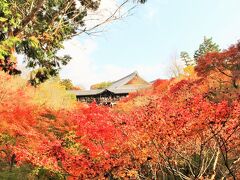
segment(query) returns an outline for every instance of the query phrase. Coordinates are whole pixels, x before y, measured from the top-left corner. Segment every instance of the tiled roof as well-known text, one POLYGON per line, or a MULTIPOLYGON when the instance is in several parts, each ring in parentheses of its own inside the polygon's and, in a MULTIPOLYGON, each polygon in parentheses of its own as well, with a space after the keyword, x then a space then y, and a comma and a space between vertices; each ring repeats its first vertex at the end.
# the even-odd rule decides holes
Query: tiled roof
POLYGON ((126 94, 133 92, 140 91, 138 90, 144 89, 150 87, 150 85, 139 85, 135 86, 126 85, 122 86, 119 88, 113 89, 110 91, 116 94, 123 94, 128 93, 126 94))
POLYGON ((137 71, 136 71, 132 73, 127 76, 120 79, 112 83, 113 84, 106 89, 109 89, 110 90, 118 88, 121 86, 125 85, 126 84, 137 75, 138 75, 137 71))
POLYGON ((136 76, 139 76, 137 72, 138 71, 135 71, 127 76, 120 79, 112 83, 112 85, 105 89, 91 90, 87 90, 83 91, 79 90, 73 90, 69 92, 71 92, 77 96, 86 96, 97 95, 102 93, 105 91, 109 91, 115 94, 127 94, 133 92, 135 92, 141 89, 147 88, 151 85, 150 84, 146 82, 146 84, 126 84, 129 82, 136 76))

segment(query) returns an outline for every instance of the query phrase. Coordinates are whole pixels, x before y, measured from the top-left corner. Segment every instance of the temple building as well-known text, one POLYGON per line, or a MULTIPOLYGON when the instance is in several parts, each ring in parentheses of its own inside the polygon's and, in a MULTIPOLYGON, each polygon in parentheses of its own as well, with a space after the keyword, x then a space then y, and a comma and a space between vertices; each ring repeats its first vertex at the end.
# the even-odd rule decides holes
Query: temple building
POLYGON ((136 92, 143 89, 149 88, 152 85, 139 76, 138 72, 135 71, 127 76, 120 79, 114 82, 108 87, 104 89, 88 90, 72 90, 71 92, 76 95, 78 101, 80 101, 90 103, 94 101, 99 104, 108 105, 110 105, 114 103, 127 95, 132 92, 136 92))

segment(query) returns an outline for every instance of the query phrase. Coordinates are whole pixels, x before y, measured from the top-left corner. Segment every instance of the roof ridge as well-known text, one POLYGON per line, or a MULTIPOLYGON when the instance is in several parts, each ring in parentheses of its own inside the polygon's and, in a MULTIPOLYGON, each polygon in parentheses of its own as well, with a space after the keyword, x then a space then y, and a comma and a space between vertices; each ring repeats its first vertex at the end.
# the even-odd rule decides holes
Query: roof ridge
POLYGON ((128 78, 132 76, 138 75, 138 73, 139 72, 135 71, 134 72, 118 80, 113 82, 112 85, 107 88, 107 89, 111 89, 111 88, 115 89, 118 88, 113 86, 116 85, 116 83, 123 81, 123 80, 128 78))

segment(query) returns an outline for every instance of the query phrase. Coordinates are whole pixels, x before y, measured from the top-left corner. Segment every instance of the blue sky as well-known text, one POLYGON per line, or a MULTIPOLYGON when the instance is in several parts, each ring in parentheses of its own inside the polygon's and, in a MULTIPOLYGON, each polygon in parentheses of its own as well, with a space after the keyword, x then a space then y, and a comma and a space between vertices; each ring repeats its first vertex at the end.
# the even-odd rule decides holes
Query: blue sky
POLYGON ((203 36, 212 37, 215 42, 219 44, 221 48, 226 48, 240 39, 240 13, 239 9, 240 5, 240 0, 150 0, 145 4, 136 8, 133 15, 115 23, 108 25, 107 30, 96 37, 88 36, 80 36, 66 43, 64 52, 73 56, 73 61, 61 71, 61 78, 70 78, 76 84, 85 86, 87 89, 90 84, 102 81, 110 81, 115 80, 136 70, 146 79, 150 81, 157 78, 166 78, 170 75, 169 70, 173 61, 173 57, 178 56, 181 51, 186 51, 192 54, 203 40, 203 36))

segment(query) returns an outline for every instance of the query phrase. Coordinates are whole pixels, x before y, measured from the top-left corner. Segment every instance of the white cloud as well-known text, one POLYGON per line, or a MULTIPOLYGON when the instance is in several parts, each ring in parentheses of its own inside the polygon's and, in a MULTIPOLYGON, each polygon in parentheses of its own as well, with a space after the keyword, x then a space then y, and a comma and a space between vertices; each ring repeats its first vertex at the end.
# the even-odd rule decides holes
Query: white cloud
MULTIPOLYGON (((63 79, 71 79, 75 85, 82 85, 87 89, 93 84, 104 81, 114 81, 119 79, 137 70, 141 76, 147 80, 151 81, 157 78, 166 78, 166 65, 162 64, 147 65, 141 64, 135 65, 131 67, 125 67, 119 66, 112 64, 107 64, 100 67, 96 65, 96 60, 91 58, 92 52, 93 54, 97 47, 96 41, 92 40, 86 40, 81 43, 78 38, 74 38, 71 40, 69 40, 64 43, 65 49, 62 50, 57 54, 62 55, 67 54, 71 56, 72 60, 65 66, 63 66, 59 76, 63 79)), ((25 68, 24 57, 23 55, 18 55, 18 68, 22 70, 22 75, 26 77, 30 71, 25 68)))
POLYGON ((97 44, 92 40, 87 40, 82 43, 77 39, 75 38, 64 43, 65 49, 61 51, 61 54, 69 54, 72 58, 69 64, 62 69, 60 73, 61 78, 66 79, 64 78, 71 79, 75 85, 83 85, 87 89, 93 84, 104 81, 114 81, 127 75, 132 72, 137 70, 142 77, 149 81, 153 80, 160 77, 164 78, 166 73, 165 70, 167 66, 160 64, 149 65, 149 66, 141 64, 130 67, 125 67, 117 66, 113 64, 107 64, 100 67, 96 65, 95 61, 91 57, 91 55, 97 47, 97 44))
POLYGON ((82 43, 80 43, 75 37, 74 39, 67 41, 64 43, 65 49, 61 50, 59 54, 69 54, 72 58, 68 65, 64 66, 60 72, 60 76, 65 79, 65 78, 70 79, 72 80, 74 84, 80 84, 86 86, 88 86, 90 82, 91 83, 93 78, 94 78, 92 73, 94 70, 94 66, 92 61, 90 57, 90 55, 94 50, 96 47, 95 41, 91 40, 87 40, 82 43))

